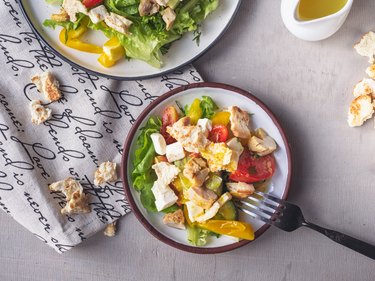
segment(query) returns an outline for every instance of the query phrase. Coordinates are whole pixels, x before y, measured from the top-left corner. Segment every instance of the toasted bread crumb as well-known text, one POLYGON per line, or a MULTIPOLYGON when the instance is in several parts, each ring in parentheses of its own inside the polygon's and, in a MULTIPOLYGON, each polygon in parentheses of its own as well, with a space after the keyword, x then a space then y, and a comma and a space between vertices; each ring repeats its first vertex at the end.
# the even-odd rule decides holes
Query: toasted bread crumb
POLYGON ((117 226, 117 221, 115 221, 107 225, 104 231, 104 235, 110 237, 114 237, 116 234, 117 229, 116 224, 117 226))

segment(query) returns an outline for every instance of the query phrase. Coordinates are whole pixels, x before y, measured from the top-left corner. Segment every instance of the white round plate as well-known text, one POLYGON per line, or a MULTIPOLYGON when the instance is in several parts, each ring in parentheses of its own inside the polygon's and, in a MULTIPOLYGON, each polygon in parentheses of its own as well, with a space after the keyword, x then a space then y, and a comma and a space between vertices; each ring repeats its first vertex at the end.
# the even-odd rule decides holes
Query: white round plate
MULTIPOLYGON (((218 8, 202 23, 201 30, 201 34, 199 47, 193 39, 194 36, 192 32, 186 34, 179 40, 173 43, 167 54, 164 57, 164 66, 159 69, 155 68, 140 60, 123 60, 110 68, 103 67, 97 62, 98 55, 86 53, 72 49, 59 42, 58 37, 61 28, 56 28, 56 30, 43 26, 44 20, 50 18, 51 14, 59 11, 59 7, 46 4, 45 0, 19 0, 19 3, 25 17, 33 30, 44 42, 48 46, 53 50, 64 60, 72 65, 93 73, 110 78, 116 79, 127 80, 144 79, 162 75, 177 69, 187 64, 192 62, 213 46, 224 33, 232 21, 240 5, 241 0, 221 0, 218 8)), ((100 32, 88 32, 87 40, 94 44, 101 45, 108 39, 100 32)))
MULTIPOLYGON (((125 190, 129 202, 136 216, 147 229, 157 238, 170 245, 183 250, 198 253, 216 253, 230 250, 244 245, 250 242, 245 240, 238 242, 229 237, 223 236, 219 238, 212 238, 210 242, 206 246, 201 248, 192 246, 188 243, 186 230, 180 230, 169 227, 162 223, 162 214, 158 213, 150 213, 145 210, 140 202, 139 193, 132 188, 131 175, 133 168, 132 164, 135 148, 136 140, 139 134, 139 129, 143 127, 147 121, 151 116, 161 116, 164 108, 170 105, 176 106, 176 101, 183 105, 191 104, 195 98, 200 98, 203 96, 210 96, 217 104, 221 108, 227 108, 228 106, 235 105, 253 114, 251 124, 252 128, 264 128, 268 134, 274 138, 278 145, 278 149, 274 153, 277 167, 275 173, 270 181, 268 188, 268 192, 280 198, 286 198, 289 187, 291 175, 291 156, 289 146, 285 135, 282 128, 273 114, 261 101, 252 95, 245 91, 229 85, 214 83, 198 83, 182 87, 167 93, 160 97, 148 107, 146 108, 132 128, 125 143, 121 170, 125 190)), ((251 223, 254 229, 256 239, 269 227, 263 223, 239 212, 240 216, 240 221, 245 221, 251 223)))

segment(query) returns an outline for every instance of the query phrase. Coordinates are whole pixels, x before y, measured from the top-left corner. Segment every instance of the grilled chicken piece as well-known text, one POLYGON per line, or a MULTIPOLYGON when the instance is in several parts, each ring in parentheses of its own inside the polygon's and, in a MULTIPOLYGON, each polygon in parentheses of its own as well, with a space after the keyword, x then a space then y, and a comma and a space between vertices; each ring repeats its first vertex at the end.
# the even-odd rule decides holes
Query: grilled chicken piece
POLYGON ((245 198, 249 196, 255 192, 255 189, 253 185, 242 182, 234 183, 226 183, 226 185, 231 195, 238 198, 245 198))
POLYGON ((159 10, 160 8, 159 4, 152 0, 141 0, 138 8, 140 16, 144 16, 156 14, 159 10))
POLYGON ((218 196, 217 196, 215 192, 206 188, 193 186, 189 188, 187 194, 188 198, 196 204, 204 209, 209 209, 216 200, 218 196))
POLYGON ((205 181, 207 178, 209 171, 209 170, 205 161, 201 158, 191 158, 186 164, 183 171, 184 176, 190 180, 193 184, 195 186, 202 186, 205 181))
POLYGON ((182 210, 180 209, 178 209, 178 210, 172 213, 169 213, 165 215, 163 219, 163 223, 168 226, 179 229, 186 229, 185 224, 184 226, 185 220, 184 215, 182 210))
POLYGON ((176 14, 173 9, 172 9, 169 7, 167 8, 161 12, 162 17, 164 21, 166 24, 166 30, 170 30, 172 27, 176 18, 176 14))
POLYGON ((230 116, 231 128, 232 131, 234 136, 241 138, 246 138, 250 137, 250 131, 249 126, 250 118, 248 113, 244 111, 242 111, 239 107, 235 106, 230 106, 232 107, 229 107, 230 116))

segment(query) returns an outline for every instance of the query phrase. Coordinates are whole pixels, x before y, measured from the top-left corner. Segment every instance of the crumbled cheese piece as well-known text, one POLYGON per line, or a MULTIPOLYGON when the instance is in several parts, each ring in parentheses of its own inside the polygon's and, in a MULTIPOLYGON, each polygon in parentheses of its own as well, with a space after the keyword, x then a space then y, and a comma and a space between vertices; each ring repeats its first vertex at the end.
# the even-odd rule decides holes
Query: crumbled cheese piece
POLYGON ((365 78, 358 83, 357 83, 355 87, 354 86, 353 95, 356 97, 358 97, 362 95, 372 95, 374 98, 375 94, 375 81, 371 79, 365 78))
POLYGON ((251 184, 246 183, 242 182, 227 182, 226 185, 230 193, 235 197, 241 198, 245 198, 249 196, 255 192, 255 189, 253 185, 251 184))
POLYGON ((100 185, 105 183, 106 182, 113 182, 117 180, 118 179, 117 174, 116 167, 116 163, 113 163, 108 161, 100 164, 99 168, 95 171, 94 178, 94 184, 96 185, 100 185))
MULTIPOLYGON (((230 164, 233 159, 233 151, 227 147, 228 146, 224 143, 210 143, 207 147, 207 148, 201 151, 201 153, 202 157, 206 159, 211 172, 214 172, 222 170, 225 170, 229 167, 226 165, 230 164)), ((227 170, 231 172, 233 170, 227 170)))
POLYGON ((50 102, 59 100, 61 97, 61 93, 58 87, 59 87, 59 83, 55 78, 50 72, 44 72, 40 75, 34 75, 31 79, 32 82, 36 85, 39 92, 43 94, 46 98, 50 102))
POLYGON ((366 69, 366 73, 370 78, 375 79, 375 64, 373 64, 366 69))
POLYGON ((166 23, 166 30, 170 30, 172 27, 174 23, 176 18, 176 14, 173 9, 172 9, 169 7, 160 12, 160 13, 162 16, 163 21, 166 23))
POLYGON ((90 18, 91 21, 95 24, 96 24, 104 20, 106 16, 110 15, 109 14, 105 6, 104 5, 100 5, 90 10, 88 14, 90 18))
POLYGON ((374 108, 371 97, 370 95, 363 95, 354 99, 351 104, 349 109, 348 116, 348 123, 350 127, 361 126, 366 120, 371 118, 374 112, 374 108))
POLYGON ((250 118, 248 113, 244 111, 242 111, 239 107, 235 106, 230 106, 232 107, 229 107, 230 116, 231 130, 232 131, 234 136, 241 138, 248 138, 250 135, 250 131, 249 126, 250 118))
POLYGON ((184 215, 182 210, 180 209, 178 209, 178 210, 172 213, 165 214, 164 218, 163 219, 163 223, 167 225, 168 226, 179 229, 186 229, 185 224, 184 226, 185 220, 184 215))
POLYGON ((52 113, 51 109, 47 108, 42 105, 40 100, 32 100, 30 105, 31 115, 31 119, 32 123, 38 125, 42 123, 51 118, 51 113, 52 113))
POLYGON ((185 150, 189 152, 193 152, 197 153, 204 148, 210 143, 200 126, 193 126, 189 125, 190 123, 190 117, 184 117, 172 125, 167 127, 167 132, 182 145, 185 150))
POLYGON ((371 64, 375 63, 375 34, 371 31, 362 36, 361 40, 356 44, 354 46, 355 49, 359 55, 368 57, 371 64))
POLYGON ((151 167, 153 168, 157 176, 160 183, 164 185, 168 185, 176 178, 180 171, 179 168, 172 164, 167 162, 161 162, 156 164, 155 164, 151 167))
POLYGON ((70 18, 70 21, 75 22, 77 21, 77 15, 78 13, 82 13, 87 15, 88 12, 86 7, 81 1, 77 0, 64 0, 62 6, 65 11, 66 11, 70 18))
POLYGON ((116 234, 117 226, 116 228, 117 222, 118 221, 115 221, 107 225, 104 231, 104 235, 110 237, 114 237, 116 234))
POLYGON ((129 34, 128 28, 132 25, 132 21, 129 20, 124 17, 111 12, 110 14, 106 16, 104 20, 107 25, 117 31, 123 34, 129 34))
POLYGON ((61 211, 62 214, 69 214, 88 213, 91 211, 87 201, 87 197, 83 191, 83 188, 80 183, 69 177, 65 180, 53 183, 49 185, 49 189, 53 191, 58 191, 63 193, 66 197, 67 202, 65 206, 61 211))

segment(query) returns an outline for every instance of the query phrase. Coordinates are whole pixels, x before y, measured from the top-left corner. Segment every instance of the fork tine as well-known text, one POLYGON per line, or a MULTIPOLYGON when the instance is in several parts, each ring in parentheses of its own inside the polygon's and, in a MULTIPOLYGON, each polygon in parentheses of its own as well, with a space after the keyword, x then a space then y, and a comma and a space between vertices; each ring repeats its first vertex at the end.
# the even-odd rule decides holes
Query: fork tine
POLYGON ((274 211, 278 206, 279 205, 274 202, 273 203, 275 204, 270 204, 265 201, 264 198, 260 199, 259 199, 255 197, 250 196, 245 199, 251 200, 268 207, 268 208, 273 210, 274 211))
POLYGON ((265 193, 259 191, 255 191, 254 194, 256 194, 263 197, 263 198, 267 199, 276 205, 283 204, 284 202, 285 201, 281 199, 276 197, 269 194, 265 194, 265 193))
POLYGON ((272 223, 270 219, 267 218, 249 210, 245 207, 244 209, 243 204, 244 206, 243 202, 239 201, 235 201, 235 205, 243 212, 249 215, 254 218, 262 221, 268 224, 270 224, 272 223))
POLYGON ((243 200, 241 202, 245 205, 251 208, 264 213, 271 217, 272 217, 275 211, 275 206, 271 205, 268 204, 258 199, 252 197, 248 197, 247 200, 250 200, 248 201, 247 201, 243 200), (249 201, 254 201, 255 202, 260 203, 259 206, 258 206, 253 203, 249 202, 249 201), (273 211, 270 211, 271 210, 273 211))

